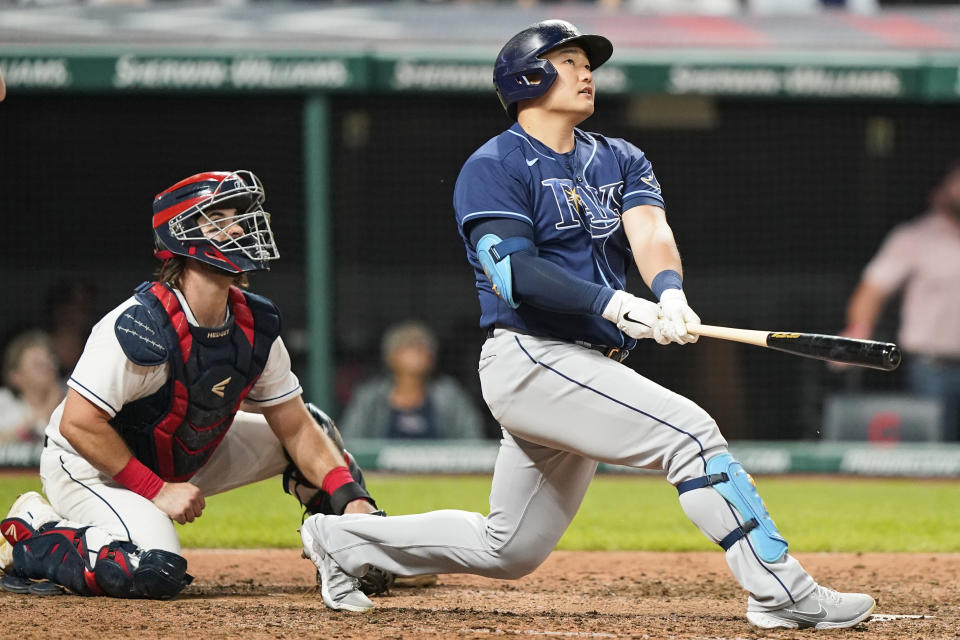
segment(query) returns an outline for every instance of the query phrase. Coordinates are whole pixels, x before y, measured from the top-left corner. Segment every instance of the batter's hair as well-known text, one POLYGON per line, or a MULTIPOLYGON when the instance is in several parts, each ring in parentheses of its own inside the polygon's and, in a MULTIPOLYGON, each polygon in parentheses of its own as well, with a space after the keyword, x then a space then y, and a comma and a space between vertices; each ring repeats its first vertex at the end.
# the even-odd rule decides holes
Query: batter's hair
MULTIPOLYGON (((165 260, 155 272, 154 276, 157 281, 169 284, 177 288, 180 288, 180 280, 185 269, 187 257, 175 254, 172 258, 165 260)), ((239 273, 234 275, 233 284, 240 287, 245 288, 249 287, 249 280, 246 273, 239 273)), ((205 268, 216 269, 203 263, 197 263, 205 268)))

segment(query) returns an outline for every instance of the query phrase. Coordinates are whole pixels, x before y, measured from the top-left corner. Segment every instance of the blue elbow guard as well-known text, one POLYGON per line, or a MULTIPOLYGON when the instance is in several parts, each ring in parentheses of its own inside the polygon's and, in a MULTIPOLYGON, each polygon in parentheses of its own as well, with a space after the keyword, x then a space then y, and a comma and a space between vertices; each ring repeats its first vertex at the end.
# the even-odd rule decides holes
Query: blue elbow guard
POLYGON ((495 234, 486 234, 478 241, 476 249, 479 260, 485 274, 492 284, 494 292, 512 308, 516 308, 520 305, 513 298, 510 254, 535 246, 530 239, 521 237, 514 237, 503 240, 495 234))
POLYGON ((729 503, 738 511, 744 523, 725 537, 719 544, 725 551, 747 534, 758 555, 763 561, 770 563, 780 560, 788 550, 788 543, 779 532, 755 486, 752 479, 739 462, 728 453, 723 453, 708 459, 706 466, 706 476, 681 483, 677 488, 679 493, 703 487, 711 486, 729 503))

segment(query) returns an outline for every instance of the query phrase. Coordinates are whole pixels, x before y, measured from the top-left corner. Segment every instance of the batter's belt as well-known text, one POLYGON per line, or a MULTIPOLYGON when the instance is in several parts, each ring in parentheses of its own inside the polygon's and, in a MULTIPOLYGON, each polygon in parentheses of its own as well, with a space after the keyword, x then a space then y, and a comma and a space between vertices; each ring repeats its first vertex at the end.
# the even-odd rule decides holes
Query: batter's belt
MULTIPOLYGON (((630 350, 602 345, 596 345, 583 341, 571 341, 576 345, 596 351, 609 358, 621 363, 625 361, 630 354, 630 350)), ((526 335, 534 335, 505 325, 497 324, 487 328, 486 333, 486 338, 492 338, 494 334, 495 329, 503 329, 526 335)), ((548 336, 534 336, 537 337, 550 337, 548 336)))

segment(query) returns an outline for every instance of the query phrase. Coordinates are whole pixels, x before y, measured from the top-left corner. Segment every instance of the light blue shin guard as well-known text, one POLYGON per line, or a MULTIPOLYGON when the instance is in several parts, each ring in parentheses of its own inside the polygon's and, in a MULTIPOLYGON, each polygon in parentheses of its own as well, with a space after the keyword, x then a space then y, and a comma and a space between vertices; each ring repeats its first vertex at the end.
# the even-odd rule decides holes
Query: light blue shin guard
POLYGON ((760 558, 764 561, 770 563, 778 561, 787 553, 788 544, 778 530, 756 489, 755 483, 739 462, 728 453, 723 453, 710 458, 706 465, 706 476, 682 482, 677 487, 679 493, 706 487, 711 487, 721 494, 723 498, 735 508, 745 522, 718 543, 726 550, 746 535, 760 558))

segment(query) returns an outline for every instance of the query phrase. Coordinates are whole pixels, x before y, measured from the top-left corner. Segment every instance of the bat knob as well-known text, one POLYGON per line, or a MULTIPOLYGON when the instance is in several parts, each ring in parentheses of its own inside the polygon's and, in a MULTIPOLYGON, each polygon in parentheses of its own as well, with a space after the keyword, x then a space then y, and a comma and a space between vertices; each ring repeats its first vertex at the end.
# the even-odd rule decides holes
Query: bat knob
POLYGON ((901 351, 897 344, 889 343, 886 350, 885 348, 883 361, 885 370, 890 371, 895 370, 901 362, 901 351))

